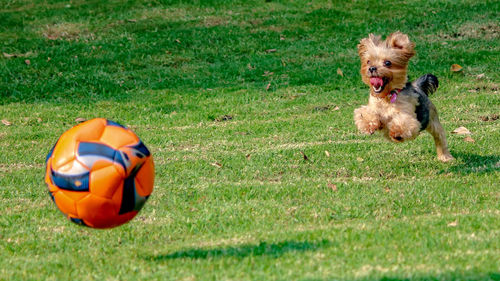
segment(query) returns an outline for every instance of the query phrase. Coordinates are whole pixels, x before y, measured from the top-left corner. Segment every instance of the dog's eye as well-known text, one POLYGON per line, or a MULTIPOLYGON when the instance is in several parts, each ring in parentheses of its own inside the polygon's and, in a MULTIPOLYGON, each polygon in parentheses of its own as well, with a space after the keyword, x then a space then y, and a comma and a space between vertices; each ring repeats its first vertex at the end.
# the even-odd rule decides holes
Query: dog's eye
POLYGON ((369 60, 368 59, 367 64, 370 64, 371 61, 369 60))
POLYGON ((390 67, 392 65, 391 61, 388 61, 388 60, 384 62, 384 64, 386 67, 390 67))

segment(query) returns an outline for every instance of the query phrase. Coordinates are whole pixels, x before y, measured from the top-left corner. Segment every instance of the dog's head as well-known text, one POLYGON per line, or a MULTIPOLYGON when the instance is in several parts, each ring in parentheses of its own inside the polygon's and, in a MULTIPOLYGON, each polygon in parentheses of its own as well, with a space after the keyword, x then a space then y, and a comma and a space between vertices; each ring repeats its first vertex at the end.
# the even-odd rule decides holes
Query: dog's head
POLYGON ((398 89, 402 89, 405 85, 407 81, 407 67, 409 59, 415 54, 414 48, 415 44, 411 42, 407 35, 398 31, 389 35, 384 41, 378 36, 371 34, 368 37, 361 40, 358 46, 358 51, 361 61, 361 73, 363 82, 370 86, 370 91, 373 96, 380 97, 385 97, 393 90, 398 89))

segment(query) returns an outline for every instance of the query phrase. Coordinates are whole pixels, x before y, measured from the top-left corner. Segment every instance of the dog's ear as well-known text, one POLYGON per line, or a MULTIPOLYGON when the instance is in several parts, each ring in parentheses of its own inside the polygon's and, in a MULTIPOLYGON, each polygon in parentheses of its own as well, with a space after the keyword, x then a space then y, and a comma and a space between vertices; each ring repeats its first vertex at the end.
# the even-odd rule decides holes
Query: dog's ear
POLYGON ((373 47, 379 45, 381 41, 381 37, 373 34, 369 34, 369 37, 361 40, 357 47, 358 49, 358 53, 360 57, 363 57, 366 53, 368 49, 373 47))
POLYGON ((398 31, 389 35, 386 39, 386 43, 387 47, 395 49, 400 50, 404 56, 408 59, 415 55, 415 50, 414 52, 415 44, 416 43, 411 42, 408 36, 398 31))

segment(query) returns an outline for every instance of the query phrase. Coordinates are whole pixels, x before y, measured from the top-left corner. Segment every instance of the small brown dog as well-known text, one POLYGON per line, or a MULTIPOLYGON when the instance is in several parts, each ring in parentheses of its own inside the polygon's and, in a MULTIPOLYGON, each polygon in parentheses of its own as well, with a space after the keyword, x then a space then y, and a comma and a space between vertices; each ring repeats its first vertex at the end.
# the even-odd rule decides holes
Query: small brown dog
POLYGON ((415 54, 414 48, 415 44, 409 40, 408 36, 400 32, 391 33, 383 42, 380 37, 370 34, 368 38, 363 38, 358 46, 358 51, 361 61, 361 73, 363 82, 370 87, 370 95, 368 104, 359 108, 354 111, 354 117, 357 128, 363 133, 371 134, 380 129, 385 137, 394 142, 401 142, 416 138, 423 129, 427 130, 434 138, 438 157, 441 161, 446 162, 454 159, 448 150, 445 133, 439 121, 437 111, 435 107, 427 97, 439 87, 437 77, 431 74, 424 75, 412 83, 407 82, 407 67, 409 59, 415 54))

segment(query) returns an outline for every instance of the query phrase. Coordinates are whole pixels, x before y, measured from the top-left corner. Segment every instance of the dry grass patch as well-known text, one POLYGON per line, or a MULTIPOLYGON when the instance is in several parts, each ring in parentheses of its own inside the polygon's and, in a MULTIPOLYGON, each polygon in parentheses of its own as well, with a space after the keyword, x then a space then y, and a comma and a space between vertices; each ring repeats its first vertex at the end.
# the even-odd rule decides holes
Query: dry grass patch
POLYGON ((137 18, 142 20, 159 19, 174 21, 181 21, 188 20, 193 13, 184 8, 155 8, 151 9, 146 9, 141 11, 137 13, 137 18))
POLYGON ((500 38, 500 24, 497 22, 480 23, 473 21, 466 23, 460 27, 458 31, 458 35, 467 38, 480 39, 484 39, 488 40, 500 38))
POLYGON ((68 22, 64 23, 59 23, 50 25, 46 25, 42 32, 43 36, 50 40, 66 40, 70 41, 84 39, 94 39, 96 36, 87 29, 84 24, 78 23, 73 23, 68 22))
POLYGON ((450 31, 441 31, 437 34, 432 34, 428 36, 431 42, 439 42, 443 40, 458 41, 462 40, 471 39, 492 40, 500 38, 500 25, 496 22, 479 23, 474 21, 469 21, 455 28, 450 31))
POLYGON ((10 164, 0 164, 0 172, 11 172, 19 170, 28 169, 39 169, 43 167, 45 165, 41 163, 32 164, 20 163, 12 163, 10 164))
POLYGON ((203 17, 202 22, 203 26, 208 27, 222 26, 227 25, 231 22, 231 18, 230 17, 218 16, 208 16, 204 18, 203 17))

